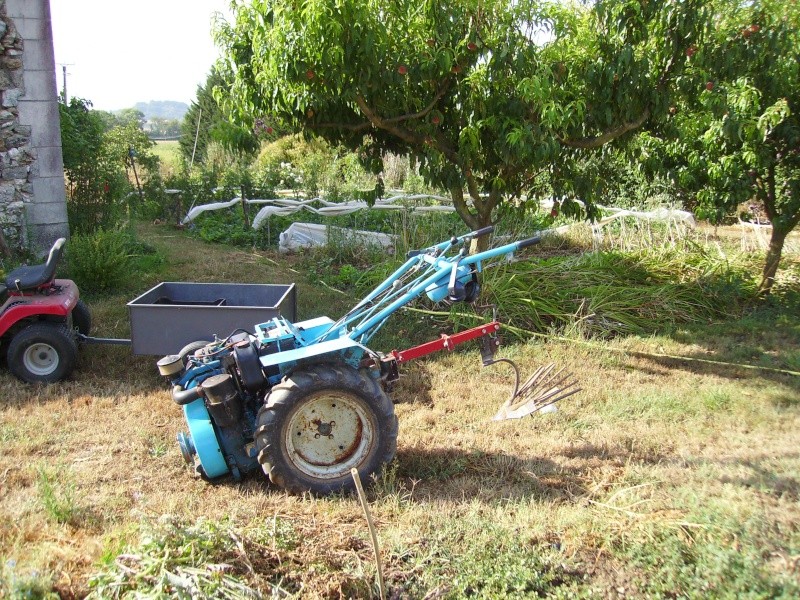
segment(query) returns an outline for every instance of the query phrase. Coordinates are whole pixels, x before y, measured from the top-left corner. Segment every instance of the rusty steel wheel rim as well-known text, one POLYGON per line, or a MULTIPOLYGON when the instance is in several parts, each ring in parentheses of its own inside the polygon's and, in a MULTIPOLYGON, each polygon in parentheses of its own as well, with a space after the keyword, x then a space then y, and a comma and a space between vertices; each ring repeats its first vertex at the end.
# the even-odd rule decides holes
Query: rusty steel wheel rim
POLYGON ((305 397, 289 416, 284 431, 284 440, 289 460, 304 474, 320 479, 333 479, 346 475, 352 467, 358 467, 369 454, 376 437, 375 426, 367 411, 364 402, 353 395, 335 390, 326 390, 305 397))

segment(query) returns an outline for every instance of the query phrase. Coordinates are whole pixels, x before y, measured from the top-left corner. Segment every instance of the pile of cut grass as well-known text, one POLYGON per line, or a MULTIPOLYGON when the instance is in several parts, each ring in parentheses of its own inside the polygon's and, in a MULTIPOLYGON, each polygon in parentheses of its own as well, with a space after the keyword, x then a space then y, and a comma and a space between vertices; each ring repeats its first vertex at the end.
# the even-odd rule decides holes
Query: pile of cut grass
POLYGON ((486 270, 483 281, 483 300, 497 306, 500 314, 512 331, 566 331, 599 338, 662 331, 680 323, 715 320, 736 315, 753 300, 756 286, 748 265, 732 262, 722 254, 713 254, 696 246, 694 252, 667 250, 642 250, 635 252, 601 251, 572 256, 500 264, 486 270))

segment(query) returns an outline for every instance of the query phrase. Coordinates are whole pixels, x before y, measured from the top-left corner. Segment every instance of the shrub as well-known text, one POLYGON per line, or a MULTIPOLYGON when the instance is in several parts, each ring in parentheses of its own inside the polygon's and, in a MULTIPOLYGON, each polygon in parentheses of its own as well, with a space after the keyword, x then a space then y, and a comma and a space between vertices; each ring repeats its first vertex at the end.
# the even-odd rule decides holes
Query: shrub
POLYGON ((74 236, 70 239, 67 251, 69 275, 83 291, 106 292, 122 286, 126 281, 131 269, 131 260, 130 247, 132 242, 130 234, 114 230, 99 230, 94 233, 74 236))
POLYGON ((281 138, 264 146, 252 167, 253 179, 261 187, 276 189, 288 189, 313 197, 323 194, 330 200, 348 199, 356 196, 360 190, 375 188, 377 180, 362 167, 358 155, 331 146, 322 140, 305 140, 298 135, 281 138))

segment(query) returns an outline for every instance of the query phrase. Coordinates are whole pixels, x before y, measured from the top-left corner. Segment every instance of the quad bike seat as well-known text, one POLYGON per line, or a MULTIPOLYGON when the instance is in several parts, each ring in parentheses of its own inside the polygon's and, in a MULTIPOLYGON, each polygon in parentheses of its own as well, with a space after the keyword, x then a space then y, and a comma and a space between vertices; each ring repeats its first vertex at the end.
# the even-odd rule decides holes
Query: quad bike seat
POLYGON ((5 282, 6 291, 24 291, 33 290, 42 286, 48 283, 54 279, 57 266, 62 254, 65 238, 59 238, 53 245, 49 253, 47 260, 44 264, 19 267, 7 275, 5 282))

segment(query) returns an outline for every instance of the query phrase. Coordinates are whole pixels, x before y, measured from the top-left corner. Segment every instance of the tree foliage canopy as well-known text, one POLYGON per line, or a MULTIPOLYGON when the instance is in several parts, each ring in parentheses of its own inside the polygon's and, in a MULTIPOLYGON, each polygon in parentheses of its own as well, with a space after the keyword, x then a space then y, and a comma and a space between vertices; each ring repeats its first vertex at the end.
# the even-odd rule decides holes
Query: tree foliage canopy
POLYGON ((785 236, 800 223, 800 8, 797 4, 767 0, 744 2, 740 0, 720 0, 713 3, 714 32, 706 37, 705 43, 689 50, 691 65, 677 81, 678 93, 669 118, 655 136, 646 138, 644 144, 653 157, 655 169, 670 171, 677 187, 687 192, 696 204, 695 211, 701 217, 717 222, 736 209, 738 204, 754 199, 762 204, 773 227, 773 231, 762 283, 762 291, 769 291, 778 265, 785 236))
POLYGON ((224 98, 244 118, 283 122, 361 152, 363 160, 377 170, 383 151, 413 154, 429 182, 450 189, 459 214, 470 227, 487 225, 501 201, 548 194, 560 201, 565 212, 579 213, 576 197, 585 201, 589 212, 603 185, 600 176, 581 162, 586 153, 667 114, 672 84, 687 65, 686 49, 704 36, 703 3, 691 1, 599 1, 588 5, 528 0, 320 0, 312 3, 289 0, 257 0, 250 3, 234 1, 234 22, 217 27, 217 38, 225 55, 218 68, 227 83, 224 98))
POLYGON ((179 143, 182 155, 187 163, 194 162, 204 163, 209 142, 216 141, 229 150, 245 153, 253 153, 259 148, 259 142, 251 129, 238 126, 230 121, 214 96, 214 87, 223 87, 225 82, 213 67, 204 85, 198 87, 195 101, 191 104, 181 124, 179 143))

